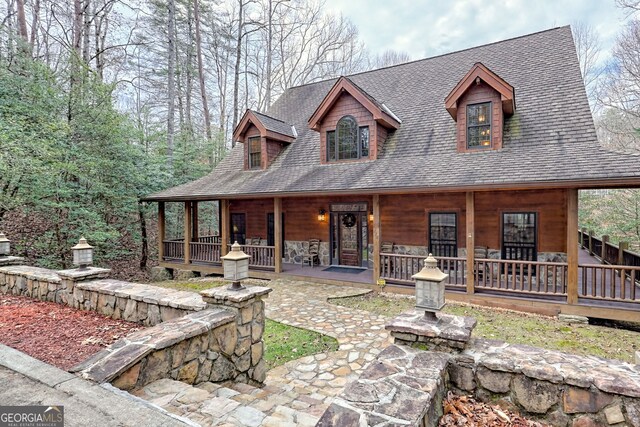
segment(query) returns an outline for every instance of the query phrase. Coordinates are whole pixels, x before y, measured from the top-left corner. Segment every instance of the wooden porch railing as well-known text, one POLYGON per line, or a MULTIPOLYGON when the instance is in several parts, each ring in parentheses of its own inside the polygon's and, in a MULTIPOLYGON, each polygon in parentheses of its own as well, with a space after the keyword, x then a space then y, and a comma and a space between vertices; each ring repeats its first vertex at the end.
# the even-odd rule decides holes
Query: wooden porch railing
POLYGON ((479 290, 487 290, 514 293, 554 295, 566 296, 567 288, 567 263, 540 262, 508 260, 486 259, 476 259, 474 266, 475 288, 479 290))
POLYGON ((191 262, 201 262, 220 263, 221 249, 221 243, 203 242, 191 242, 190 245, 191 262))
MULTIPOLYGON (((412 276, 417 273, 422 269, 425 256, 403 254, 387 253, 380 253, 381 261, 381 272, 380 277, 391 283, 414 285, 412 276)), ((447 285, 453 288, 464 288, 466 284, 465 276, 466 258, 448 257, 437 257, 439 269, 448 274, 447 285)))
MULTIPOLYGON (((275 246, 249 245, 241 245, 243 252, 250 256, 249 265, 250 267, 264 269, 275 269, 275 246)), ((231 245, 228 245, 229 250, 231 250, 231 245)))
POLYGON ((163 249, 164 259, 171 260, 184 260, 184 245, 183 241, 177 240, 164 240, 163 243, 163 249))
POLYGON ((638 284, 640 280, 640 267, 597 264, 581 264, 579 267, 581 274, 581 281, 578 294, 582 298, 615 301, 636 302, 640 302, 640 288, 638 284))

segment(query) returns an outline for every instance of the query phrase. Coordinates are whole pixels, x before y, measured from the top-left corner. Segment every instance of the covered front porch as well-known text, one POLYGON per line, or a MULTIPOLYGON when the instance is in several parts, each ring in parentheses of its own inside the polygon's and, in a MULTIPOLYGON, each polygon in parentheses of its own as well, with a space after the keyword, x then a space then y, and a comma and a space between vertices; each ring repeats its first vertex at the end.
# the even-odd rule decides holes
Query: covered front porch
POLYGON ((219 201, 219 227, 216 234, 198 235, 198 201, 185 201, 183 236, 167 238, 165 231, 165 203, 159 202, 160 265, 167 268, 197 271, 206 274, 222 274, 220 258, 228 252, 233 241, 239 241, 244 252, 250 255, 250 273, 252 277, 312 280, 321 283, 373 287, 387 285, 386 290, 413 293, 411 276, 419 271, 427 252, 435 252, 440 269, 449 274, 447 288, 450 298, 474 303, 535 311, 551 314, 563 313, 615 319, 640 321, 640 257, 623 247, 591 240, 588 234, 577 229, 577 190, 556 190, 555 202, 533 206, 541 194, 532 192, 515 195, 519 203, 515 206, 500 193, 465 193, 389 196, 286 198, 219 201), (522 244, 515 255, 505 252, 505 233, 488 231, 500 228, 512 212, 535 212, 535 251, 522 244), (433 225, 441 212, 453 212, 456 223, 450 245, 445 239, 435 240, 436 228, 447 229, 446 221, 433 225), (311 237, 321 241, 317 261, 302 266, 302 258, 311 237))

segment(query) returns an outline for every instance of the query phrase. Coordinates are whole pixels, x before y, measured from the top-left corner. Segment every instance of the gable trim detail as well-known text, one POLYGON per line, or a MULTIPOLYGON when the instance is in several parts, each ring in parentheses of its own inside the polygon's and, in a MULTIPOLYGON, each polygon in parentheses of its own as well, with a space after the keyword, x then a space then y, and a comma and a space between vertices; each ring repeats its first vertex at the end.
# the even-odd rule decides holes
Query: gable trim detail
POLYGON ((499 93, 501 99, 503 114, 512 115, 515 111, 516 107, 515 102, 515 91, 513 87, 503 79, 481 63, 477 62, 471 69, 457 84, 445 99, 445 107, 453 119, 457 121, 457 115, 458 101, 478 79, 484 82, 499 93))

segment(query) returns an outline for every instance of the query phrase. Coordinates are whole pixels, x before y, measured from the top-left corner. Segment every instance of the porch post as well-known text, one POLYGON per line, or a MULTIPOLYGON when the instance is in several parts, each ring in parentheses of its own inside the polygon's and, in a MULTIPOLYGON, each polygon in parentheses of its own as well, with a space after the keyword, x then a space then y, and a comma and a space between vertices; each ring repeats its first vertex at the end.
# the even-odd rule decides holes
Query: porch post
POLYGON ((164 242, 166 234, 165 204, 164 202, 158 202, 158 238, 159 242, 158 251, 159 262, 163 262, 164 254, 164 242))
POLYGON ((380 254, 381 248, 381 227, 380 206, 379 195, 373 195, 373 207, 372 205, 373 213, 373 281, 375 285, 380 277, 381 258, 380 254))
POLYGON ((593 256, 593 232, 594 234, 593 230, 589 230, 588 243, 588 247, 589 255, 593 256))
POLYGON ((575 231, 578 227, 578 189, 567 189, 567 261, 568 265, 567 280, 567 304, 576 304, 578 299, 578 242, 577 235, 575 231))
POLYGON ((275 258, 274 263, 274 269, 275 273, 282 273, 282 260, 283 256, 282 239, 282 199, 278 197, 274 197, 274 243, 275 247, 274 254, 275 258))
POLYGON ((619 241, 618 263, 618 265, 625 265, 624 262, 624 251, 628 249, 629 243, 625 241, 619 241))
POLYGON ((184 223, 184 263, 189 265, 190 261, 190 247, 192 227, 192 222, 191 201, 185 202, 184 223))
POLYGON ((609 240, 609 236, 607 235, 602 235, 601 240, 602 238, 602 242, 601 255, 600 254, 602 264, 606 264, 606 247, 609 240))
POLYGON ((467 237, 466 241, 467 261, 467 282, 466 284, 467 294, 473 294, 475 287, 475 270, 474 266, 475 248, 475 207, 474 192, 466 192, 466 231, 467 237))
POLYGON ((198 202, 193 200, 192 205, 192 231, 191 235, 192 241, 197 242, 199 238, 199 232, 198 209, 198 202))
POLYGON ((228 253, 228 246, 230 236, 229 229, 230 225, 229 206, 229 201, 225 199, 220 201, 221 213, 220 223, 221 229, 221 255, 223 256, 228 253))

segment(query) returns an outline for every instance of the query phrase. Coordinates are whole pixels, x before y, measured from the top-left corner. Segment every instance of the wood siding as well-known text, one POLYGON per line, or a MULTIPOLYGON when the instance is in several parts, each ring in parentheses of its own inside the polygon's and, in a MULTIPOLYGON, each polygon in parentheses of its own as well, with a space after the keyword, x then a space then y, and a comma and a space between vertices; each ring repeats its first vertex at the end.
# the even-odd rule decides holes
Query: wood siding
MULTIPOLYGON (((538 216, 538 252, 566 252, 567 221, 566 210, 567 203, 566 190, 544 190, 475 192, 475 232, 474 245, 497 249, 501 248, 501 221, 503 212, 536 212, 538 216)), ((381 241, 390 241, 397 245, 428 246, 428 220, 430 212, 453 212, 457 213, 458 248, 464 248, 466 243, 466 193, 434 193, 430 194, 380 195, 381 241)), ((282 209, 285 215, 285 240, 302 241, 317 238, 324 242, 329 242, 330 207, 332 203, 348 203, 366 202, 371 212, 373 201, 371 196, 338 196, 334 197, 310 197, 286 198, 282 200, 282 209), (326 219, 320 223, 317 217, 320 209, 326 210, 326 219)), ((267 238, 267 213, 273 212, 273 199, 257 199, 253 200, 231 200, 230 213, 246 213, 246 238, 256 237, 267 238)), ((369 243, 373 243, 372 225, 369 221, 369 243)))
POLYGON ((483 82, 478 85, 473 85, 461 98, 458 103, 457 116, 457 147, 459 152, 476 151, 481 151, 490 149, 495 150, 502 148, 503 132, 503 124, 504 120, 500 95, 496 90, 483 82), (491 148, 467 148, 467 132, 466 107, 470 104, 482 103, 484 102, 491 102, 491 148))
MULTIPOLYGON (((337 122, 343 117, 347 115, 353 116, 357 122, 359 126, 369 126, 370 132, 370 150, 369 159, 374 159, 377 151, 373 147, 377 144, 374 144, 376 131, 376 123, 373 118, 373 114, 369 111, 353 97, 347 93, 343 93, 324 118, 320 127, 320 152, 321 163, 327 163, 326 131, 336 130, 337 122)), ((343 160, 346 161, 359 161, 357 160, 343 160)))
POLYGON ((266 140, 266 146, 263 152, 263 160, 264 168, 268 168, 284 148, 284 144, 285 143, 268 138, 266 140))

